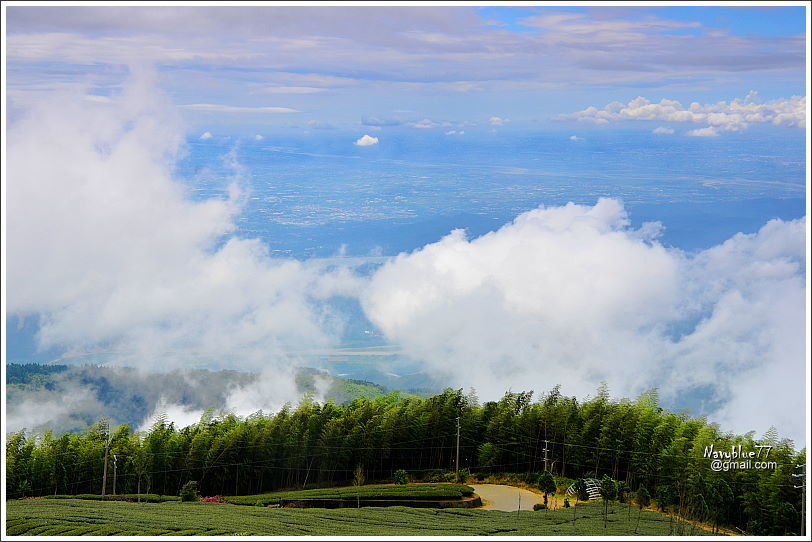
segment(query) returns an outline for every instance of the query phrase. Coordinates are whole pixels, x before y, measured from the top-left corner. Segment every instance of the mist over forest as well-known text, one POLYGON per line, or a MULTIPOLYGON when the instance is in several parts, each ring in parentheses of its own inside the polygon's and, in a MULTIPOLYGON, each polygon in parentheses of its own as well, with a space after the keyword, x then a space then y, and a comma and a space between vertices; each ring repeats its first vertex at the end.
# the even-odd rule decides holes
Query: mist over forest
MULTIPOLYGON (((174 422, 179 428, 197 423, 205 411, 216 414, 227 413, 245 416, 262 410, 261 404, 276 410, 285 403, 270 403, 273 397, 245 407, 236 397, 246 395, 252 397, 258 381, 262 382, 259 374, 232 370, 177 369, 164 373, 149 373, 126 367, 119 367, 24 364, 8 364, 6 368, 7 380, 7 432, 26 430, 32 436, 46 431, 82 433, 103 418, 114 427, 126 425, 134 431, 147 430, 156 419, 163 418, 174 422)), ((387 392, 385 387, 368 382, 336 378, 314 369, 298 369, 293 377, 296 386, 285 395, 294 398, 296 403, 306 396, 320 400, 330 399, 340 404, 362 397, 368 397, 387 392)))

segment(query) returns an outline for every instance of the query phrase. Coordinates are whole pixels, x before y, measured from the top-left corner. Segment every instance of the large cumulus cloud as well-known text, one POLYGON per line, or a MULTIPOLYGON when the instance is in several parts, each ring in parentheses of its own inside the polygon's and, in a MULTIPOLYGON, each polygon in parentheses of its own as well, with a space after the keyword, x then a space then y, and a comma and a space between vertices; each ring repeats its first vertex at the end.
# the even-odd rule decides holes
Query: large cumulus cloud
POLYGON ((657 386, 665 400, 679 405, 681 396, 701 390, 716 407, 713 416, 740 431, 778 426, 797 439, 803 435, 804 387, 804 220, 768 222, 757 234, 739 234, 720 246, 692 255, 657 244, 658 224, 632 229, 622 203, 602 198, 593 206, 570 205, 532 210, 495 232, 469 241, 462 231, 454 231, 442 240, 388 262, 375 276, 362 297, 368 316, 390 337, 456 385, 475 387, 483 398, 496 398, 508 388, 545 390, 560 382, 567 392, 581 396, 592 393, 600 381, 606 381, 616 396, 633 395, 657 386), (781 395, 781 404, 765 404, 764 397, 781 395))

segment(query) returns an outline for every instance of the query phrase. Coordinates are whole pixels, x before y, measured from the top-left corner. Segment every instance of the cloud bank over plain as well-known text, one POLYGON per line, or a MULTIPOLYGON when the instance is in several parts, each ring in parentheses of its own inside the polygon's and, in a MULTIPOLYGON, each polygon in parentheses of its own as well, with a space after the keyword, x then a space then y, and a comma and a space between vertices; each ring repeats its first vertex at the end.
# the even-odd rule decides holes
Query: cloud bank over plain
POLYGON ((692 256, 655 242, 661 226, 652 222, 631 230, 626 210, 618 200, 602 199, 594 206, 569 205, 529 211, 495 232, 470 240, 459 229, 437 242, 386 263, 361 296, 369 318, 416 359, 424 360, 453 386, 474 387, 482 398, 495 398, 506 390, 546 390, 559 383, 567 393, 582 397, 594 392, 599 381, 607 381, 614 397, 633 396, 656 386, 665 400, 673 401, 699 390, 710 392, 716 408, 711 417, 740 432, 777 426, 801 439, 805 428, 796 414, 804 410, 805 220, 768 222, 757 234, 735 236, 725 243, 692 256), (781 403, 765 403, 766 396, 782 396, 781 403))
MULTIPOLYGON (((702 124, 709 126, 690 131, 686 135, 701 136, 716 136, 721 132, 746 130, 751 124, 766 123, 773 125, 802 128, 806 128, 806 98, 801 96, 758 103, 756 93, 752 91, 743 99, 735 98, 729 102, 723 101, 711 104, 701 104, 693 101, 687 108, 676 100, 663 99, 657 103, 653 103, 648 99, 640 96, 627 103, 613 102, 600 109, 592 106, 574 113, 558 115, 558 120, 574 120, 597 124, 604 124, 621 121, 649 121, 702 124)), ((653 133, 668 133, 669 128, 659 126, 653 133)))
POLYGON ((357 282, 345 269, 324 270, 319 263, 271 258, 263 242, 233 236, 234 222, 245 197, 238 166, 231 179, 222 181, 227 197, 194 201, 187 187, 173 178, 173 169, 180 154, 183 130, 175 109, 154 89, 151 73, 137 75, 109 104, 82 100, 82 89, 39 103, 8 129, 8 315, 40 315, 39 346, 58 346, 72 351, 110 353, 116 363, 157 370, 188 366, 211 366, 273 372, 291 365, 290 352, 300 349, 334 345, 344 323, 323 303, 335 295, 348 295, 357 282))

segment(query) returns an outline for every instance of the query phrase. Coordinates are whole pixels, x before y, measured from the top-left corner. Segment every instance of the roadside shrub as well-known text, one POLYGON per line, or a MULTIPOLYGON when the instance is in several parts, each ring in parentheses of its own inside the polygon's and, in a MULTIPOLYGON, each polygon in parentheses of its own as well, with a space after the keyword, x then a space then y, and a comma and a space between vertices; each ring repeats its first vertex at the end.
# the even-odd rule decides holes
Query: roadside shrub
POLYGON ((538 503, 533 506, 533 510, 535 511, 547 509, 547 507, 545 504, 541 503, 538 503))
POLYGON ((228 502, 220 496, 218 495, 214 495, 216 496, 211 496, 203 497, 200 502, 211 503, 218 503, 223 504, 228 502))
POLYGON ((563 504, 564 508, 568 508, 570 507, 570 503, 568 498, 565 498, 563 502, 563 504))
POLYGON ((198 483, 195 481, 189 481, 181 488, 180 492, 181 502, 195 502, 199 500, 200 496, 198 490, 198 483))
POLYGON ((426 477, 426 481, 430 483, 455 482, 455 476, 454 472, 448 471, 436 471, 431 473, 426 477))
POLYGON ((470 477, 470 471, 467 469, 463 469, 459 470, 456 476, 456 483, 463 484, 467 483, 467 482, 470 477))
POLYGON ((408 472, 402 469, 399 469, 394 472, 394 483, 397 485, 404 485, 408 484, 409 479, 408 478, 408 472))

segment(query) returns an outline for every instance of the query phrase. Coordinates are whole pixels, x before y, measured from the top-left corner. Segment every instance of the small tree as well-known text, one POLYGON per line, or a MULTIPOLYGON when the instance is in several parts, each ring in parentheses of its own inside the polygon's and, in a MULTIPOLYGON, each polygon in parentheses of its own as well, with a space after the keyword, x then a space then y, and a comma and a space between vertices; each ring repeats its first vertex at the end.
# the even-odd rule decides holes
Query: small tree
POLYGON ((617 498, 619 502, 624 503, 626 502, 626 494, 629 493, 630 489, 627 484, 623 481, 616 481, 617 494, 617 498))
POLYGON ((544 502, 545 506, 548 506, 548 494, 556 492, 556 485, 553 477, 551 473, 547 472, 544 472, 539 475, 537 484, 539 489, 543 492, 544 496, 544 502))
POLYGON ((200 496, 198 490, 198 485, 197 481, 189 481, 181 488, 180 492, 181 502, 194 502, 199 500, 200 496))
MULTIPOLYGON (((657 488, 657 504, 659 509, 668 514, 668 508, 675 503, 677 499, 673 487, 666 484, 657 488)), ((673 533, 673 516, 669 514, 669 535, 673 533)))
POLYGON ((353 484, 356 488, 357 494, 357 507, 360 508, 360 487, 365 483, 365 478, 362 467, 359 463, 355 468, 353 480, 353 484))
POLYGON ((585 480, 581 478, 576 481, 574 485, 574 490, 577 496, 577 500, 584 501, 589 501, 589 496, 588 491, 585 480))
POLYGON ((462 484, 466 484, 470 476, 470 471, 466 468, 459 470, 456 474, 456 483, 462 484))
POLYGON ((602 478, 600 488, 600 493, 604 502, 604 527, 607 528, 608 514, 608 503, 617 497, 617 487, 615 481, 606 474, 602 478))
POLYGON ((397 485, 404 485, 408 484, 408 476, 407 471, 403 470, 404 469, 399 469, 394 472, 394 483, 397 485))
POLYGON ((584 501, 589 501, 589 496, 586 484, 584 479, 580 478, 573 484, 573 488, 575 496, 575 506, 573 508, 573 522, 577 521, 576 520, 576 513, 577 504, 579 500, 584 501))
POLYGON ((638 518, 637 524, 635 530, 635 535, 638 531, 642 509, 649 506, 651 501, 650 495, 648 491, 644 486, 640 486, 636 493, 636 500, 639 507, 638 518))

